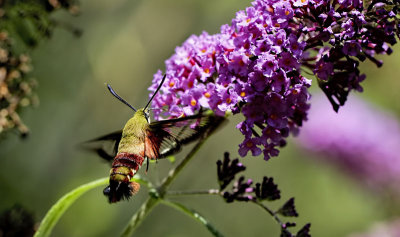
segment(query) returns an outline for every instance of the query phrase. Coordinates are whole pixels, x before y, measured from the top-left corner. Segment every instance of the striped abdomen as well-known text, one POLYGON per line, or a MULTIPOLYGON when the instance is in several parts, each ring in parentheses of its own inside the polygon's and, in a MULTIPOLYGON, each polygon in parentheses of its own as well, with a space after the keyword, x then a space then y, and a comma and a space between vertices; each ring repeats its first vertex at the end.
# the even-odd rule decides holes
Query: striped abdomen
POLYGON ((129 181, 135 175, 145 159, 142 156, 130 153, 122 152, 117 154, 113 161, 111 170, 110 171, 110 185, 104 189, 103 193, 108 197, 110 203, 118 202, 122 199, 127 199, 138 191, 140 187, 139 183, 129 181))

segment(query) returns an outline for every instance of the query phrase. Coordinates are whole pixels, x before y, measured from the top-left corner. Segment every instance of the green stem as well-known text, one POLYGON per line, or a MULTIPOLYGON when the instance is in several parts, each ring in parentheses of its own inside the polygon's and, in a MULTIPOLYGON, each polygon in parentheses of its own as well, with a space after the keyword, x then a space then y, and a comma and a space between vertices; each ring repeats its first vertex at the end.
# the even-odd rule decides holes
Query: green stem
POLYGON ((221 195, 221 191, 217 189, 211 189, 207 190, 201 190, 183 191, 167 191, 166 190, 165 195, 172 196, 176 196, 193 195, 221 195))
POLYGON ((131 219, 121 235, 121 237, 128 237, 132 235, 135 230, 137 226, 139 226, 144 219, 150 212, 159 202, 162 199, 155 198, 150 196, 142 205, 140 208, 134 215, 131 219))
POLYGON ((221 237, 223 236, 210 222, 197 212, 190 209, 183 205, 182 204, 166 200, 162 200, 161 203, 174 208, 177 210, 182 212, 191 217, 195 220, 206 226, 206 227, 214 236, 221 237))
POLYGON ((276 214, 274 211, 273 211, 268 207, 262 203, 257 201, 254 201, 252 202, 259 206, 270 214, 274 219, 275 220, 278 222, 281 227, 285 225, 284 224, 276 214))
POLYGON ((35 237, 46 237, 50 235, 54 227, 60 218, 63 214, 75 200, 79 198, 83 194, 88 191, 96 187, 106 185, 109 178, 102 178, 80 186, 65 195, 55 203, 47 213, 40 225, 34 236, 35 237))
POLYGON ((173 169, 169 172, 167 177, 163 180, 159 188, 158 187, 158 191, 161 197, 163 197, 165 193, 167 188, 169 187, 172 182, 186 165, 194 156, 200 149, 203 144, 204 144, 208 137, 209 136, 204 136, 206 137, 202 137, 196 145, 184 159, 173 169))
MULTIPOLYGON (((168 191, 164 194, 166 195, 171 196, 176 196, 195 195, 218 195, 223 196, 222 192, 220 190, 216 189, 211 189, 207 190, 202 190, 182 191, 168 191)), ((269 213, 280 226, 284 226, 282 225, 284 224, 277 215, 277 213, 273 211, 267 206, 262 203, 257 201, 253 201, 253 203, 257 205, 269 213)), ((165 201, 162 202, 165 204, 165 201)))

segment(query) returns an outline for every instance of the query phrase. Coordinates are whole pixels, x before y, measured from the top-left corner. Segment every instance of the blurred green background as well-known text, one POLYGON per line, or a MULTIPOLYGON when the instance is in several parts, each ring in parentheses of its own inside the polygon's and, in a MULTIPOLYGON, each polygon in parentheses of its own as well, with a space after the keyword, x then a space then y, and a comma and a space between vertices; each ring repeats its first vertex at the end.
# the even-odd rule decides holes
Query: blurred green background
MULTIPOLYGON (((157 0, 136 1, 122 0, 90 0, 81 2, 81 16, 73 17, 64 12, 58 12, 53 16, 59 20, 69 22, 83 30, 83 36, 79 38, 62 29, 57 29, 50 40, 44 41, 31 53, 34 67, 32 74, 39 82, 37 93, 40 99, 40 106, 24 110, 22 117, 31 130, 30 136, 24 141, 12 134, 0 142, 0 212, 18 202, 34 213, 36 220, 40 221, 48 210, 61 196, 79 185, 108 175, 109 165, 92 154, 83 153, 75 148, 78 143, 122 128, 124 124, 132 115, 132 111, 113 98, 106 89, 105 83, 110 83, 119 94, 136 107, 141 107, 146 103, 148 96, 147 88, 151 83, 152 75, 159 69, 164 69, 164 60, 170 57, 176 47, 192 34, 200 34, 203 30, 212 34, 218 32, 221 25, 230 22, 236 12, 250 5, 250 1, 228 0, 211 1, 157 0)), ((372 223, 386 219, 389 215, 379 194, 369 192, 329 165, 308 158, 309 154, 302 152, 289 140, 289 145, 281 151, 280 156, 265 163, 261 157, 241 159, 248 166, 246 177, 261 180, 264 175, 273 176, 282 191, 282 202, 294 195, 300 218, 285 220, 296 221, 300 227, 310 221, 313 236, 344 236, 367 229, 372 223)), ((53 236, 117 236, 147 196, 145 188, 128 202, 109 205, 100 188, 83 195, 64 215, 54 229, 53 236)), ((278 236, 279 228, 269 215, 254 205, 243 203, 226 204, 222 199, 214 196, 176 197, 175 199, 197 210, 210 220, 225 236, 278 236)), ((233 117, 228 125, 211 138, 172 186, 171 190, 185 190, 217 188, 215 161, 223 157, 223 151, 229 151, 236 158, 238 145, 243 137, 234 127, 241 118, 233 117)), ((400 47, 395 47, 393 55, 384 57, 384 66, 378 70, 372 63, 366 62, 362 67, 368 78, 363 84, 365 91, 362 96, 376 104, 393 111, 400 119, 400 81, 398 77, 400 73, 400 47)), ((169 207, 157 206, 137 230, 134 236, 209 236, 208 231, 198 223, 169 207)), ((163 160, 151 165, 148 174, 141 173, 156 182, 162 178, 172 166, 168 161, 163 160)), ((180 159, 186 153, 186 149, 176 156, 180 159)), ((314 91, 319 89, 313 86, 314 91)))

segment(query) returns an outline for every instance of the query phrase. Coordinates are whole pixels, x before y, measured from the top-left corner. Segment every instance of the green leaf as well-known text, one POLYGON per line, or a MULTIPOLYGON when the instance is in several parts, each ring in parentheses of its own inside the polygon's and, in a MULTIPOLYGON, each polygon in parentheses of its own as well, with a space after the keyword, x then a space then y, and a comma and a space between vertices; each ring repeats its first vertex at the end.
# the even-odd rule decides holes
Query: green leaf
POLYGON ((170 206, 186 214, 202 224, 210 231, 213 236, 222 237, 224 236, 206 219, 196 211, 190 209, 183 205, 182 204, 163 199, 161 202, 166 205, 170 206))
MULTIPOLYGON (((102 178, 80 186, 66 194, 61 198, 52 206, 43 219, 37 231, 33 237, 46 237, 50 235, 54 227, 58 221, 64 213, 80 196, 88 191, 97 187, 107 185, 109 181, 109 177, 105 177, 107 178, 102 178)), ((153 187, 148 181, 143 179, 137 174, 131 180, 145 185, 148 187, 153 187)))
POLYGON ((80 186, 66 194, 55 203, 50 209, 42 221, 37 231, 33 237, 46 237, 50 235, 54 227, 60 218, 69 207, 83 194, 88 191, 97 187, 102 186, 108 184, 109 177, 105 178, 102 178, 80 186))

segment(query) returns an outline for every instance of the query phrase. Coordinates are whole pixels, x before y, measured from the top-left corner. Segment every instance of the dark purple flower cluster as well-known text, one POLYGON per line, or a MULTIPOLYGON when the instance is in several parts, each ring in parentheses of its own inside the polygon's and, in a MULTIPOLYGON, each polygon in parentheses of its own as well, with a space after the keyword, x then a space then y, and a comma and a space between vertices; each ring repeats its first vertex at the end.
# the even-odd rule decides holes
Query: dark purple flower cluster
POLYGON ((294 198, 290 198, 277 212, 284 216, 297 217, 298 215, 297 211, 296 211, 294 202, 294 198))
POLYGON ((307 43, 307 48, 316 52, 316 56, 311 56, 304 59, 304 65, 309 67, 318 78, 319 85, 330 101, 335 111, 338 111, 339 107, 344 105, 348 95, 351 90, 362 91, 360 84, 365 78, 365 75, 361 74, 358 68, 360 62, 368 59, 375 63, 379 68, 383 63, 375 58, 375 54, 390 54, 393 50, 388 46, 396 43, 396 34, 399 35, 399 27, 396 23, 396 16, 399 12, 400 1, 383 1, 379 0, 367 1, 364 6, 362 0, 347 0, 329 1, 305 0, 308 4, 300 8, 296 9, 296 17, 302 19, 303 28, 301 29, 304 34, 303 40, 307 43))
MULTIPOLYGON (((244 171, 247 168, 237 159, 230 160, 229 153, 225 152, 223 161, 219 160, 217 162, 217 171, 220 190, 223 194, 224 199, 228 202, 239 201, 261 201, 265 200, 272 201, 280 199, 280 191, 277 186, 274 182, 272 176, 271 178, 264 176, 262 182, 254 184, 250 178, 246 180, 244 176, 240 176, 236 181, 235 179, 236 175, 244 171), (226 190, 227 188, 233 181, 232 189, 229 191, 226 190)), ((286 203, 285 206, 280 209, 288 210, 286 203)), ((292 200, 292 208, 294 211, 294 201, 292 200)), ((277 211, 281 214, 281 210, 277 211)))
POLYGON ((254 184, 251 179, 246 179, 243 175, 236 179, 236 175, 244 171, 247 168, 236 159, 230 160, 229 153, 225 153, 223 161, 219 160, 217 162, 217 172, 219 185, 220 187, 219 192, 225 200, 226 202, 231 203, 237 201, 254 203, 266 211, 280 224, 281 230, 281 236, 290 237, 310 237, 310 224, 304 225, 296 234, 292 234, 289 228, 296 226, 296 223, 292 222, 282 222, 278 216, 289 217, 299 217, 295 207, 294 198, 291 198, 284 203, 280 208, 275 211, 263 204, 263 201, 272 201, 279 200, 281 197, 278 187, 271 178, 264 176, 262 182, 254 184), (233 182, 230 189, 228 187, 233 182))
MULTIPOLYGON (((306 119, 310 96, 307 89, 312 82, 301 75, 301 66, 310 68, 317 77, 320 86, 327 96, 336 111, 346 101, 348 93, 352 90, 362 91, 360 83, 366 77, 358 70, 359 62, 369 58, 379 66, 381 62, 375 59, 375 54, 380 53, 390 54, 391 50, 387 45, 396 43, 396 35, 399 31, 395 20, 400 1, 384 1, 374 0, 365 9, 361 0, 338 0, 332 1, 310 0, 256 0, 244 11, 239 11, 230 25, 222 25, 220 34, 212 35, 205 33, 199 36, 192 36, 180 47, 176 48, 175 54, 166 61, 166 69, 167 81, 153 103, 153 107, 167 109, 167 113, 156 111, 155 117, 176 117, 194 114, 201 107, 211 109, 221 116, 227 112, 242 113, 246 119, 236 126, 244 136, 244 140, 239 146, 239 154, 244 157, 250 151, 254 157, 262 153, 267 161, 272 156, 277 156, 279 152, 277 148, 286 145, 286 138, 290 133, 296 134, 298 129, 306 119)), ((161 80, 163 72, 159 71, 154 77, 150 90, 154 92, 161 80)))
POLYGON ((235 177, 238 173, 242 172, 247 168, 241 163, 240 163, 238 159, 230 160, 229 153, 225 152, 223 161, 219 160, 217 162, 217 170, 218 180, 220 188, 220 191, 223 191, 223 198, 229 203, 235 201, 246 201, 255 200, 255 197, 251 194, 253 194, 255 190, 252 186, 253 182, 251 179, 245 180, 244 176, 242 176, 236 181, 234 181, 235 177), (234 180, 233 187, 231 191, 224 191, 228 185, 232 183, 234 180))
MULTIPOLYGON (((236 126, 244 135, 244 140, 239 146, 239 154, 244 157, 250 151, 255 156, 260 155, 263 151, 265 159, 278 155, 277 147, 286 144, 285 139, 291 131, 296 131, 306 118, 306 112, 309 107, 307 103, 309 96, 307 89, 312 82, 300 75, 300 61, 303 56, 305 44, 298 41, 299 32, 290 30, 289 24, 292 20, 294 12, 290 2, 280 1, 273 2, 257 1, 245 11, 238 12, 231 25, 222 25, 220 34, 212 35, 205 33, 199 36, 191 36, 182 46, 177 48, 174 55, 166 61, 166 68, 167 80, 153 102, 153 107, 164 108, 168 111, 165 115, 156 110, 155 117, 191 115, 201 107, 211 109, 220 115, 224 115, 227 111, 235 113, 241 112, 246 119, 236 126)), ((154 92, 162 78, 163 73, 159 71, 155 76, 150 90, 154 92)))

